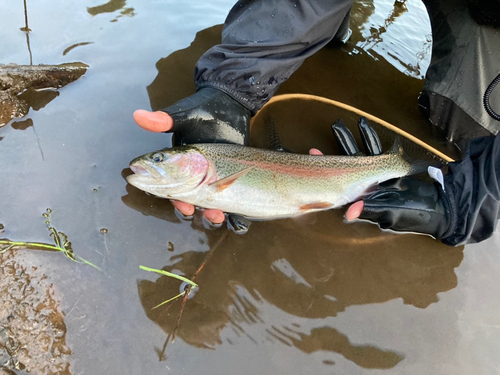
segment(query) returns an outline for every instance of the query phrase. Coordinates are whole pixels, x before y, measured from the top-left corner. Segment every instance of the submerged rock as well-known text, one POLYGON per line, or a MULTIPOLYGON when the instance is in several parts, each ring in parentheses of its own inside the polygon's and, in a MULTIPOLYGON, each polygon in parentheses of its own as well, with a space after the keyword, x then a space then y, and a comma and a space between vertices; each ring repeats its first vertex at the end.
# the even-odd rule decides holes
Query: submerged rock
POLYGON ((88 65, 79 62, 56 65, 20 65, 12 64, 6 65, 0 64, 0 127, 6 124, 13 118, 22 117, 28 113, 31 104, 26 96, 20 95, 28 90, 32 90, 37 91, 51 89, 57 89, 66 85, 78 79, 86 72, 88 65))

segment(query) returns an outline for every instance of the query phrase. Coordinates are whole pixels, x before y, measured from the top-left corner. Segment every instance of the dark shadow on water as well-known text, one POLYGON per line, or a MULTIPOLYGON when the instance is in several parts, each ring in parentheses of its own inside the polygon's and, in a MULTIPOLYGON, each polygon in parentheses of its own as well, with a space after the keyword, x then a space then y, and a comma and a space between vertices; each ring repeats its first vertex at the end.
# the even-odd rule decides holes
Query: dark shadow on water
POLYGON ((147 88, 151 106, 154 111, 162 109, 195 92, 195 86, 193 81, 195 64, 204 52, 214 45, 220 43, 221 39, 222 25, 217 25, 212 27, 205 29, 197 33, 195 39, 188 48, 176 51, 170 55, 159 60, 156 64, 158 75, 147 88))
POLYGON ((29 88, 18 97, 27 103, 33 110, 37 111, 45 107, 45 106, 60 95, 59 91, 50 89, 48 90, 36 90, 32 88, 29 88))
MULTIPOLYGON (((19 109, 18 117, 25 116, 29 113, 30 109, 37 111, 43 108, 53 100, 59 96, 59 91, 53 90, 37 90, 33 88, 28 88, 21 94, 15 97, 15 101, 6 103, 8 104, 6 106, 8 110, 10 107, 19 109)), ((17 130, 25 130, 29 127, 33 126, 33 122, 32 119, 25 119, 23 120, 12 122, 12 127, 17 130)), ((7 117, 12 114, 8 112, 7 116, 3 116, 4 122, 9 120, 12 118, 7 117)))
POLYGON ((298 349, 308 354, 313 352, 326 350, 340 354, 349 360, 364 368, 378 368, 387 369, 395 366, 404 359, 404 355, 394 352, 380 349, 373 346, 365 345, 352 345, 347 337, 335 329, 328 327, 322 327, 311 330, 311 335, 299 334, 299 340, 290 334, 282 333, 289 338, 298 349))
POLYGON ((126 0, 111 0, 106 3, 98 6, 91 7, 87 7, 87 11, 90 15, 95 16, 99 14, 108 13, 112 13, 121 10, 120 14, 114 19, 109 22, 116 22, 120 17, 125 16, 135 16, 134 8, 126 7, 126 0))
MULTIPOLYGON (((123 196, 122 200, 125 205, 147 216, 151 216, 174 223, 181 222, 176 216, 172 205, 168 200, 149 195, 142 191, 127 183, 126 187, 127 195, 123 196)), ((124 178, 132 173, 131 170, 127 168, 122 171, 122 177, 124 178)))
POLYGON ((21 121, 17 121, 12 123, 11 125, 13 129, 20 130, 25 130, 30 127, 33 127, 33 122, 31 118, 28 118, 28 119, 21 121))
POLYGON ((93 42, 79 42, 81 43, 76 43, 71 45, 64 50, 63 52, 63 56, 64 56, 72 50, 77 47, 83 46, 91 44, 93 44, 93 42))
MULTIPOLYGON (((454 270, 463 259, 463 248, 451 248, 441 244, 428 237, 413 235, 399 235, 382 232, 375 226, 363 223, 347 225, 343 223, 341 209, 318 214, 318 220, 314 226, 302 226, 291 220, 254 223, 245 236, 231 235, 221 244, 196 280, 200 286, 199 292, 187 303, 177 335, 188 343, 197 347, 213 348, 222 343, 221 332, 227 327, 238 334, 251 336, 274 322, 264 322, 259 306, 265 302, 290 315, 303 318, 318 319, 336 316, 350 306, 380 303, 399 298, 407 304, 423 309, 439 300, 437 294, 455 288, 457 280, 454 270), (250 333, 243 327, 255 326, 250 333)), ((403 357, 398 353, 371 347, 351 344, 346 336, 330 327, 318 327, 308 334, 283 321, 289 332, 268 331, 268 337, 296 347, 307 353, 323 349, 339 353, 362 367, 375 368, 389 368, 397 364, 403 357)), ((169 277, 160 277, 154 282, 142 280, 138 283, 138 291, 146 315, 168 334, 172 334, 180 310, 180 300, 152 311, 153 307, 179 292, 179 283, 169 277)), ((205 253, 190 251, 170 258, 171 265, 163 268, 168 271, 179 270, 189 278, 204 261, 205 253)), ((226 229, 207 233, 210 245, 214 244, 226 229)), ((151 214, 145 206, 141 211, 147 215, 151 214)))
POLYGON ((86 71, 88 67, 86 64, 75 62, 56 65, 37 65, 39 66, 10 64, 8 65, 0 65, 0 100, 2 104, 0 107, 0 127, 6 124, 14 118, 21 118, 28 114, 31 108, 37 111, 43 108, 54 99, 60 95, 58 89, 80 78, 86 71))
POLYGON ((123 8, 126 6, 126 0, 110 0, 108 2, 98 6, 90 7, 87 8, 87 12, 91 15, 93 16, 104 13, 111 13, 123 8))

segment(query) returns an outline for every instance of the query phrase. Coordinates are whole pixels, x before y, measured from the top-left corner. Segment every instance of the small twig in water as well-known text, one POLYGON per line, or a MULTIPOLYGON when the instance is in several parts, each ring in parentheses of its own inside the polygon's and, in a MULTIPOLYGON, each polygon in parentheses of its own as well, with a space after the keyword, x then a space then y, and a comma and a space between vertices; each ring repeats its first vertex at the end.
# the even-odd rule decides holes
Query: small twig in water
POLYGON ((182 302, 182 303, 179 315, 178 316, 174 330, 172 334, 172 343, 174 343, 176 338, 176 334, 178 329, 185 306, 188 298, 188 296, 191 290, 191 285, 188 285, 186 288, 182 302))
POLYGON ((204 267, 215 251, 226 238, 227 238, 229 231, 225 231, 223 235, 221 236, 217 242, 207 254, 203 262, 193 276, 191 280, 194 281, 194 280, 198 275, 204 267))
POLYGON ((158 350, 157 354, 158 352, 160 362, 163 361, 165 361, 167 358, 165 354, 167 346, 170 340, 171 334, 168 334, 163 346, 163 347, 160 353, 158 350))

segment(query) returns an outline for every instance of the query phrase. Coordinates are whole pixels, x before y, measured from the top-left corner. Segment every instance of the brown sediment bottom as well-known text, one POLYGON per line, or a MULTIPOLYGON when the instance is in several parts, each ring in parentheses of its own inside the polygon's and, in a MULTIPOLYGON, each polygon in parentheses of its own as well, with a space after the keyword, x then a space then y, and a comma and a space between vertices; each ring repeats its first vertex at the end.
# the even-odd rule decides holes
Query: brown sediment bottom
POLYGON ((50 374, 71 375, 69 361, 71 350, 66 343, 66 327, 59 307, 58 298, 51 283, 43 273, 34 266, 24 266, 23 261, 16 251, 9 251, 0 255, 0 294, 1 298, 0 311, 0 373, 19 370, 36 374, 50 374))

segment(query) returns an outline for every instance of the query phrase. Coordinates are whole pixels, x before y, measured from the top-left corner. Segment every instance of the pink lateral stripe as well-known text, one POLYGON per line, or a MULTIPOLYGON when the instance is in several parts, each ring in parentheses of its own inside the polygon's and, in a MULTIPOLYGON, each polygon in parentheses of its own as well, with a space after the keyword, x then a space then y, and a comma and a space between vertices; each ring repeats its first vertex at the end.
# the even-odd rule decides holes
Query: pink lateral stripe
POLYGON ((362 168, 347 168, 341 169, 333 168, 305 167, 307 166, 301 167, 278 164, 271 162, 253 161, 239 160, 234 162, 247 166, 253 166, 258 169, 265 170, 271 172, 299 177, 337 177, 346 174, 351 174, 359 171, 362 168))

